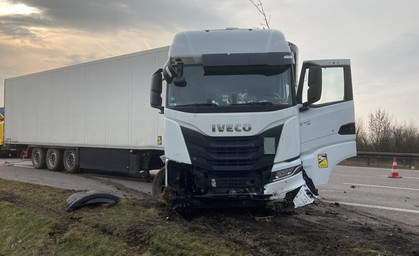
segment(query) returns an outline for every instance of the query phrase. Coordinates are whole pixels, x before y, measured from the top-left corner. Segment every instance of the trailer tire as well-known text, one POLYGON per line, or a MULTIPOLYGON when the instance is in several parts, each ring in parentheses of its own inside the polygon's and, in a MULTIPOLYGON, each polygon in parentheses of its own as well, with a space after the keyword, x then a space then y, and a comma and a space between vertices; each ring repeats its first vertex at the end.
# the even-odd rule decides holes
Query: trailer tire
POLYGON ((164 167, 159 170, 154 179, 152 189, 152 195, 154 196, 158 196, 162 194, 165 188, 165 167, 164 167))
POLYGON ((33 148, 31 154, 31 158, 33 167, 37 169, 45 169, 46 167, 45 149, 41 148, 33 148))
POLYGON ((62 150, 56 149, 48 149, 46 155, 46 165, 49 170, 54 171, 59 171, 63 169, 63 160, 62 162, 63 155, 62 150))
POLYGON ((70 173, 77 173, 79 170, 79 166, 78 151, 75 149, 67 149, 64 151, 63 158, 63 162, 64 170, 70 173))

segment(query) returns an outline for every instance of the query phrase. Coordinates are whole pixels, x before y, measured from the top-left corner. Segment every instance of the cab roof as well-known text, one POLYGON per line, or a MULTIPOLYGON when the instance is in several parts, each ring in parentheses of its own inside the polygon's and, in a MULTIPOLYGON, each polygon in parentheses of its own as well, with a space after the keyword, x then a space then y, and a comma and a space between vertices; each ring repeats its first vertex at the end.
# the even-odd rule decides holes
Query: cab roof
POLYGON ((202 54, 215 54, 248 53, 257 53, 280 52, 290 52, 290 48, 282 32, 276 30, 266 29, 224 29, 222 30, 211 30, 191 31, 181 32, 176 34, 170 47, 169 56, 171 58, 202 58, 202 54))

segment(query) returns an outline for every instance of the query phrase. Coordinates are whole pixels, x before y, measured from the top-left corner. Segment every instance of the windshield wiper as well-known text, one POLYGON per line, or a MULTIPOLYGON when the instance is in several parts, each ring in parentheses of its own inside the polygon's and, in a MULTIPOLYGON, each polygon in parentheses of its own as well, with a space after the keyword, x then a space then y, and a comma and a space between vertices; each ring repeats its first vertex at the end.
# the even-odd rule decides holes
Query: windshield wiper
POLYGON ((237 105, 275 105, 271 102, 265 101, 261 102, 255 102, 239 103, 233 104, 231 104, 236 106, 237 105))
POLYGON ((217 107, 218 105, 214 103, 195 103, 191 104, 187 104, 181 105, 177 105, 177 107, 197 107, 202 106, 217 107))

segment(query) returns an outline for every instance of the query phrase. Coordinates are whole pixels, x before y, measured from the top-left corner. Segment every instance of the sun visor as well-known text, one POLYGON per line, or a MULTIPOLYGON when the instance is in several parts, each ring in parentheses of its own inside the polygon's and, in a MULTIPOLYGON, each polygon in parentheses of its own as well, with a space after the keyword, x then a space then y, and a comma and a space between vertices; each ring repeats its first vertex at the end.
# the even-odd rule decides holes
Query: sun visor
POLYGON ((275 52, 271 53, 248 53, 226 54, 203 54, 203 61, 204 75, 242 74, 254 74, 273 75, 281 73, 289 67, 289 65, 294 64, 294 59, 292 53, 288 52, 275 52))

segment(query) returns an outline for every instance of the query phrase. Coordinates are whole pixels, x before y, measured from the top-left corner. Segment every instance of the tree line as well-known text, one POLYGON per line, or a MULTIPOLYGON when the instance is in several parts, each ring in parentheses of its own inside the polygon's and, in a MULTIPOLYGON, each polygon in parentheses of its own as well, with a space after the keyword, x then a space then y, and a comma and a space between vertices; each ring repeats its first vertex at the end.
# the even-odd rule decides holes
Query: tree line
POLYGON ((413 122, 407 123, 399 123, 393 120, 385 110, 378 109, 374 112, 369 114, 366 122, 359 118, 356 123, 356 134, 357 150, 367 152, 382 152, 405 153, 419 153, 419 130, 413 122))

